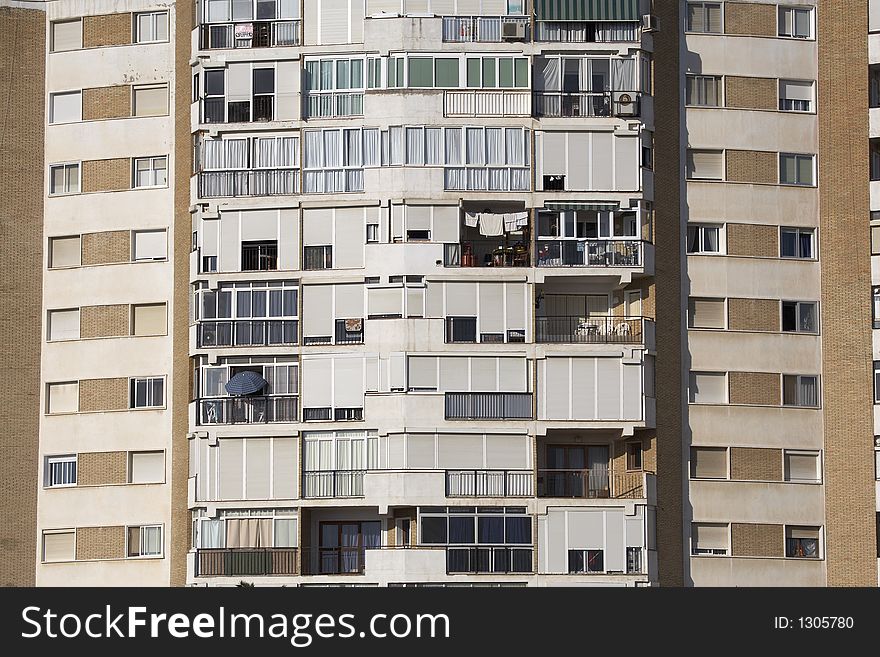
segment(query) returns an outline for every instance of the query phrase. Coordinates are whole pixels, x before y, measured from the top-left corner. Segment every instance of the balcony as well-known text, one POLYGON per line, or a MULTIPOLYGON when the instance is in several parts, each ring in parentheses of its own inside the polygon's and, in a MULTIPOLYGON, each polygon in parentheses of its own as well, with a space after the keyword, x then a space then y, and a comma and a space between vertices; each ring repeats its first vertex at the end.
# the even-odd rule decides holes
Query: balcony
POLYGON ((197 333, 197 347, 202 348, 235 347, 297 345, 297 320, 219 320, 217 321, 203 321, 198 324, 197 333))
POLYGON ((533 418, 532 405, 532 393, 508 392, 445 392, 445 419, 450 420, 462 419, 477 420, 506 419, 529 419, 533 418))
POLYGON ((334 471, 303 471, 303 498, 355 498, 364 496, 364 480, 365 470, 338 470, 334 471))
POLYGON ((199 48, 204 49, 222 49, 297 46, 301 44, 301 20, 281 20, 279 21, 265 21, 229 23, 215 23, 203 24, 199 26, 199 48))
POLYGON ((306 95, 305 112, 305 118, 325 118, 355 116, 363 116, 363 103, 364 95, 363 91, 353 92, 317 92, 311 91, 306 95))
POLYGON ((452 574, 465 573, 469 574, 518 573, 534 573, 533 554, 533 547, 483 546, 477 547, 447 547, 447 573, 452 574))
POLYGON ((537 243, 537 267, 643 267, 645 242, 637 240, 576 239, 556 240, 548 240, 540 239, 537 243))
POLYGON ((246 424, 292 422, 298 422, 298 397, 290 395, 272 396, 227 397, 207 398, 198 399, 199 413, 199 424, 204 425, 233 424, 246 424))
POLYGON ((605 467, 589 469, 546 469, 538 470, 538 497, 549 498, 602 499, 642 499, 647 497, 644 482, 644 473, 640 471, 621 473, 612 473, 605 467))
POLYGON ((549 92, 534 92, 532 96, 533 104, 532 110, 535 117, 555 118, 559 117, 570 118, 601 117, 623 117, 630 118, 640 116, 640 108, 641 94, 637 92, 549 92))
POLYGON ((491 117, 530 116, 531 110, 528 91, 500 90, 485 91, 479 90, 470 90, 454 91, 446 90, 444 94, 444 116, 451 117, 491 117))
POLYGON ((644 326, 647 318, 639 317, 591 316, 535 316, 536 325, 535 338, 536 343, 618 344, 644 344, 644 326))
POLYGON ((533 493, 533 472, 529 470, 446 470, 446 497, 531 497, 533 493))
POLYGON ((304 338, 303 345, 358 344, 363 344, 364 340, 364 322, 363 318, 335 319, 334 336, 309 336, 304 338))
POLYGON ((268 196, 297 194, 299 189, 299 171, 294 169, 263 169, 243 170, 219 170, 203 171, 198 174, 198 194, 200 198, 236 197, 245 196, 268 196))
POLYGON ((444 42, 482 42, 499 43, 503 41, 530 41, 530 19, 522 16, 443 16, 442 38, 444 42))
POLYGON ((197 549, 196 566, 196 576, 255 576, 294 575, 298 573, 297 548, 221 548, 217 549, 197 549))
POLYGON ((639 21, 616 21, 612 22, 590 21, 553 21, 537 20, 535 30, 535 42, 572 43, 611 43, 636 42, 640 41, 639 21))
POLYGON ((278 245, 276 240, 268 240, 266 241, 248 241, 242 242, 241 259, 241 271, 273 271, 277 270, 278 245))

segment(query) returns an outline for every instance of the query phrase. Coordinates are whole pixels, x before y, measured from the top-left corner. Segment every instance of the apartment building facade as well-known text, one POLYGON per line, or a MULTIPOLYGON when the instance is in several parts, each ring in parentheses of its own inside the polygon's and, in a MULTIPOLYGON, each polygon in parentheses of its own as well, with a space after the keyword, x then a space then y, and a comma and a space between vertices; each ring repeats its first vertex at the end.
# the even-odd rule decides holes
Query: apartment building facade
MULTIPOLYGON (((863 164, 854 164, 822 102, 857 87, 856 75, 822 63, 852 25, 806 3, 598 1, 434 0, 200 0, 195 3, 56 0, 39 11, 10 2, 39 38, 45 119, 29 122, 45 189, 20 201, 41 231, 42 266, 18 274, 42 291, 39 396, 39 424, 14 483, 33 500, 34 518, 19 529, 40 585, 81 584, 371 586, 579 586, 876 584, 868 399, 850 393, 851 382, 869 378, 867 298, 853 299, 840 282, 868 274, 868 253, 854 266, 852 249, 863 164)), ((34 422, 34 402, 9 421, 34 422)))

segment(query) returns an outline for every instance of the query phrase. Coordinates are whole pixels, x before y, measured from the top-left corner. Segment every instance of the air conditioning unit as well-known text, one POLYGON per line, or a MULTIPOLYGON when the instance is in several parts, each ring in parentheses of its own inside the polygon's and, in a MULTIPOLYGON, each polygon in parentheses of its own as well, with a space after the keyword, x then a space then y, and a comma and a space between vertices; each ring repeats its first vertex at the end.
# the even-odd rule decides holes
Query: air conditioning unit
POLYGON ((501 35, 503 40, 524 40, 526 37, 526 26, 525 22, 519 21, 505 21, 501 23, 501 35))
POLYGON ((642 15, 642 30, 648 32, 659 31, 659 22, 657 16, 651 14, 642 15))
POLYGON ((638 116, 639 112, 639 104, 637 95, 632 92, 613 92, 613 107, 614 115, 620 117, 629 117, 638 116))

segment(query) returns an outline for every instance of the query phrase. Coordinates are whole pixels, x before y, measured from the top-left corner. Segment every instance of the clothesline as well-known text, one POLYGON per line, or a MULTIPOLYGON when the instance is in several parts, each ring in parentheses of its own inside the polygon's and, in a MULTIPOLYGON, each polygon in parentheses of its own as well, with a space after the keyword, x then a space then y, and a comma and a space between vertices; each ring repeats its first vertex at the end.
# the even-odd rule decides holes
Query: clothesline
POLYGON ((528 224, 528 212, 502 213, 481 213, 467 212, 465 215, 465 225, 469 227, 479 227, 480 234, 484 236, 498 236, 502 235, 506 232, 513 232, 518 230, 528 224))

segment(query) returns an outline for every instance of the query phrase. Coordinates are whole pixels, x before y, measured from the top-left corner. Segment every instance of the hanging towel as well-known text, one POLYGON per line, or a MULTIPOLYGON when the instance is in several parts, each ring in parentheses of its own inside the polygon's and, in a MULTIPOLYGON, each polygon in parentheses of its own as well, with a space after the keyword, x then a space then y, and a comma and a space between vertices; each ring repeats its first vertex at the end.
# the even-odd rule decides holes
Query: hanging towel
POLYGON ((518 213, 515 213, 516 219, 516 226, 521 227, 528 225, 528 212, 522 212, 518 213))
POLYGON ((484 236, 500 236, 504 234, 504 216, 500 214, 484 213, 480 215, 480 234, 484 236))
POLYGON ((475 213, 467 212, 465 215, 465 225, 469 227, 477 227, 478 223, 478 215, 475 213))
POLYGON ((505 232, 512 232, 517 230, 517 214, 513 213, 507 213, 503 215, 504 221, 504 228, 505 232))

